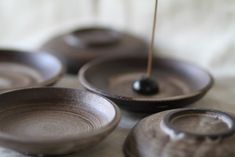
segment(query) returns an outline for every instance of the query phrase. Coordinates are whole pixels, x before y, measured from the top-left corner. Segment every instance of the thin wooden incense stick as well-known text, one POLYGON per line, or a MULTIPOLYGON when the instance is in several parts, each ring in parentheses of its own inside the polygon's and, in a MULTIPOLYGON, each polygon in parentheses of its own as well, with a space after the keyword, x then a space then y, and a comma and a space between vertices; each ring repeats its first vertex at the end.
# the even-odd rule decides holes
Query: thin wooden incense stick
POLYGON ((154 16, 153 21, 153 25, 151 37, 151 41, 149 46, 148 57, 147 73, 147 76, 150 77, 151 77, 152 73, 153 56, 154 54, 153 55, 154 51, 154 44, 155 36, 156 28, 157 16, 158 0, 156 0, 155 5, 154 16))

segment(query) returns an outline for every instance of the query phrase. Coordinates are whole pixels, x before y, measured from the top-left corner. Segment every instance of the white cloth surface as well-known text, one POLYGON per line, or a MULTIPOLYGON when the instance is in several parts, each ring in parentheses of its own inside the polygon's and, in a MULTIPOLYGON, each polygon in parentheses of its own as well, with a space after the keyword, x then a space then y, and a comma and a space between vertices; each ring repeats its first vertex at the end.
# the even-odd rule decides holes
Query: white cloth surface
MULTIPOLYGON (((154 0, 62 0, 0 0, 0 46, 2 47, 27 49, 34 50, 49 38, 57 34, 71 30, 71 29, 93 24, 100 25, 110 26, 120 30, 130 32, 149 40, 151 30, 153 10, 154 6, 154 0)), ((193 62, 206 68, 212 72, 217 77, 235 77, 235 70, 233 70, 235 63, 235 0, 159 0, 159 9, 156 39, 156 45, 159 49, 160 54, 177 58, 193 62)))

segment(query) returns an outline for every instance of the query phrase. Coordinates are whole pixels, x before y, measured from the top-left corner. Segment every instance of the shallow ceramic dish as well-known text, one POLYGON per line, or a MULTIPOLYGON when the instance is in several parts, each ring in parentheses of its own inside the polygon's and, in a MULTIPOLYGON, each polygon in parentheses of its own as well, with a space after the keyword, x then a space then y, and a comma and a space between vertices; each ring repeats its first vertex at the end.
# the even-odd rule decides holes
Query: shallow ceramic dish
POLYGON ((156 58, 155 59, 153 67, 153 77, 158 83, 161 91, 157 94, 149 96, 139 95, 132 90, 132 83, 136 80, 141 78, 145 74, 147 58, 128 56, 130 57, 123 57, 100 59, 87 64, 80 70, 79 79, 82 85, 88 90, 105 96, 111 99, 124 108, 128 110, 140 112, 156 112, 172 108, 176 108, 191 104, 203 97, 212 86, 213 82, 211 75, 202 69, 194 65, 172 59, 156 58))
POLYGON ((59 79, 60 79, 64 72, 64 69, 60 61, 53 56, 49 54, 43 53, 32 53, 15 50, 0 50, 0 92, 3 92, 14 89, 24 88, 36 86, 47 86, 52 85, 59 79))
POLYGON ((87 92, 79 90, 62 88, 30 88, 32 89, 17 90, 5 93, 0 95, 0 146, 8 148, 26 154, 42 156, 43 155, 54 155, 54 156, 72 153, 94 146, 108 135, 117 125, 120 119, 120 113, 118 107, 110 101, 100 96, 87 92))
POLYGON ((139 122, 131 132, 127 138, 124 145, 123 149, 127 157, 189 157, 193 156, 198 157, 230 157, 235 156, 235 151, 233 147, 235 143, 235 124, 234 117, 226 113, 220 111, 205 109, 181 109, 179 110, 165 111, 148 117, 139 122))
POLYGON ((73 74, 77 74, 79 68, 87 62, 100 57, 118 55, 124 55, 133 53, 140 54, 147 51, 147 45, 144 40, 129 34, 123 33, 109 28, 97 27, 90 27, 86 28, 81 28, 72 32, 65 34, 61 35, 50 40, 43 45, 39 48, 44 51, 49 52, 58 57, 66 66, 68 72, 73 74))

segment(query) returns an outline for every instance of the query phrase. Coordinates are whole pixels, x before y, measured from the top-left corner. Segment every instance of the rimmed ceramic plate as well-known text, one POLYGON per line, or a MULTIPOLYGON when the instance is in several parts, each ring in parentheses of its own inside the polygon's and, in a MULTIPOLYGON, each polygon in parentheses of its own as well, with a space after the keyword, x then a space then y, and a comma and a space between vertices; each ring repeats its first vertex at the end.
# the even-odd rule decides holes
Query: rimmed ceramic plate
POLYGON ((0 92, 4 92, 6 91, 15 89, 31 87, 36 86, 47 86, 52 85, 59 79, 60 79, 64 72, 64 69, 60 61, 53 56, 49 54, 43 53, 34 53, 26 52, 15 50, 0 50, 0 92))
POLYGON ((40 50, 51 53, 59 58, 66 66, 69 73, 73 74, 77 74, 80 67, 89 61, 94 59, 103 57, 107 56, 124 55, 133 53, 136 54, 141 54, 147 50, 147 46, 146 42, 142 39, 133 35, 122 32, 112 29, 104 27, 88 27, 84 28, 81 28, 65 34, 55 37, 47 42, 41 46, 40 50))
POLYGON ((103 139, 118 125, 120 118, 120 113, 118 107, 113 103, 107 99, 97 95, 84 91, 72 89, 60 88, 54 88, 34 88, 14 91, 5 93, 0 95, 0 146, 8 148, 26 154, 42 156, 43 155, 51 155, 56 156, 76 152, 94 146, 103 139))
POLYGON ((234 117, 227 113, 222 112, 222 111, 206 109, 189 109, 182 109, 166 111, 156 114, 147 117, 139 122, 134 128, 128 136, 123 147, 126 157, 151 157, 155 156, 160 157, 187 157, 191 156, 210 157, 230 157, 235 155, 234 145, 235 143, 235 124, 234 117))
POLYGON ((155 58, 153 68, 153 79, 159 84, 160 92, 154 95, 148 96, 138 94, 132 90, 132 85, 134 81, 140 79, 145 73, 146 69, 147 59, 143 57, 138 57, 130 56, 128 57, 110 57, 103 59, 97 60, 87 64, 80 70, 79 77, 80 82, 87 90, 106 96, 114 101, 123 108, 133 111, 140 112, 156 112, 172 108, 176 108, 191 104, 204 96, 211 87, 213 83, 213 80, 210 74, 197 66, 185 62, 164 58, 155 58))

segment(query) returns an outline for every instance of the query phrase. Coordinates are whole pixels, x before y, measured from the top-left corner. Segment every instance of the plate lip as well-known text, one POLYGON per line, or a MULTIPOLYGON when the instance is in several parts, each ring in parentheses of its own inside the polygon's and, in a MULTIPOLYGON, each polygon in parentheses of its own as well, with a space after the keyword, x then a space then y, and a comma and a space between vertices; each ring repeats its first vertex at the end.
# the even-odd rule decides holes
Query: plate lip
POLYGON ((41 140, 32 140, 20 137, 5 133, 1 131, 0 132, 0 144, 2 143, 1 141, 5 142, 6 141, 16 144, 23 144, 28 145, 26 144, 39 145, 63 145, 69 143, 78 143, 79 141, 83 141, 88 139, 89 138, 95 138, 95 137, 103 135, 105 132, 108 136, 108 132, 112 133, 111 132, 116 128, 119 123, 121 119, 121 112, 119 108, 114 102, 103 96, 80 89, 71 88, 57 87, 31 87, 33 88, 19 89, 18 89, 0 94, 0 97, 7 96, 8 96, 17 92, 34 91, 35 93, 36 89, 38 91, 43 90, 41 91, 48 90, 63 91, 67 90, 69 92, 80 93, 84 93, 86 94, 95 96, 100 98, 107 102, 113 107, 114 111, 114 115, 113 119, 103 126, 94 131, 82 133, 78 135, 74 136, 56 139, 56 140, 49 140, 44 139, 40 141, 41 140))
POLYGON ((203 71, 208 76, 209 80, 208 84, 203 88, 189 94, 171 97, 165 98, 152 99, 144 98, 146 99, 141 98, 141 99, 129 97, 127 96, 122 96, 114 94, 109 94, 107 91, 101 90, 93 86, 86 80, 85 75, 85 74, 90 67, 101 64, 104 62, 112 60, 124 59, 131 58, 141 58, 141 56, 132 56, 134 55, 123 56, 119 55, 121 56, 112 57, 112 56, 105 57, 101 59, 97 59, 86 64, 79 70, 78 79, 83 87, 89 91, 99 94, 112 99, 115 99, 123 101, 142 102, 147 102, 151 103, 160 102, 169 102, 173 101, 182 100, 195 97, 197 96, 206 94, 212 87, 215 81, 214 80, 213 76, 206 70, 205 70, 199 66, 192 63, 186 62, 188 61, 183 61, 171 58, 156 56, 153 58, 167 61, 172 61, 176 63, 182 63, 198 69, 201 71, 203 71))
POLYGON ((189 108, 185 109, 182 109, 174 110, 164 115, 163 119, 162 117, 161 125, 160 125, 166 134, 167 133, 171 135, 169 136, 180 136, 178 135, 185 136, 189 136, 194 137, 199 139, 203 139, 208 138, 213 140, 214 139, 222 139, 231 136, 235 134, 235 119, 229 114, 225 112, 213 109, 197 108, 189 108), (191 115, 189 114, 199 114, 209 116, 210 114, 214 116, 215 119, 216 117, 221 120, 228 126, 228 129, 222 132, 218 133, 210 133, 212 134, 207 133, 201 134, 193 133, 188 131, 184 131, 184 130, 178 128, 172 124, 172 120, 175 118, 187 115, 191 115))
MULTIPOLYGON (((0 56, 4 55, 4 53, 7 53, 8 55, 15 56, 19 55, 24 56, 36 56, 49 57, 55 61, 58 65, 58 72, 54 75, 48 79, 44 79, 41 81, 28 86, 15 88, 11 89, 4 90, 0 92, 1 93, 3 93, 17 89, 21 89, 28 88, 37 87, 50 86, 54 84, 59 80, 60 80, 65 73, 65 67, 59 59, 52 55, 43 51, 27 51, 15 49, 0 49, 0 56)), ((30 67, 32 67, 27 64, 24 64, 25 66, 30 67)), ((8 62, 11 63, 16 63, 14 62, 8 62)), ((1 64, 1 60, 0 62, 1 64)), ((48 66, 50 66, 49 64, 48 66)))

